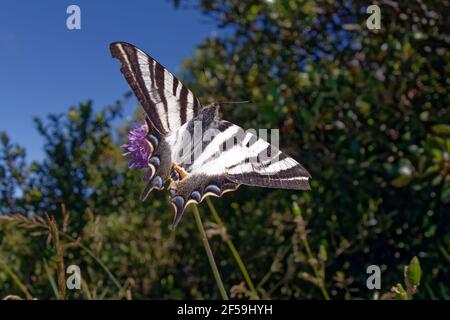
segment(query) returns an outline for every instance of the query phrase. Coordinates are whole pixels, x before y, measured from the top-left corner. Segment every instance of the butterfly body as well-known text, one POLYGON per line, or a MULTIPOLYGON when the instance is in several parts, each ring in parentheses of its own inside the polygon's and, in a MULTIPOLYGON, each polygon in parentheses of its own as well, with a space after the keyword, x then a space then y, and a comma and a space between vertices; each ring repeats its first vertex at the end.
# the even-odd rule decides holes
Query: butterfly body
POLYGON ((111 54, 122 62, 121 70, 144 110, 146 114, 146 142, 149 146, 148 161, 148 171, 143 180, 148 181, 140 199, 145 199, 152 189, 163 189, 167 180, 171 181, 168 188, 171 202, 175 210, 174 227, 178 224, 185 208, 191 203, 198 203, 208 196, 221 196, 227 192, 236 190, 242 184, 254 186, 300 190, 309 189, 310 174, 296 161, 262 139, 219 117, 219 106, 215 104, 203 106, 190 90, 160 64, 141 50, 130 44, 123 42, 115 42, 110 45, 111 54))

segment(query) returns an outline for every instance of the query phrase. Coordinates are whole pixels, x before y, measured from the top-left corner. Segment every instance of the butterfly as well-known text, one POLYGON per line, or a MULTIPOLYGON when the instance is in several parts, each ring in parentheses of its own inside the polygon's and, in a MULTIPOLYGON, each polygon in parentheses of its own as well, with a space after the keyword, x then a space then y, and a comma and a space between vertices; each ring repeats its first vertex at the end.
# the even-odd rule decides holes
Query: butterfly
POLYGON ((226 192, 235 190, 241 185, 298 190, 310 190, 309 180, 311 176, 301 164, 264 140, 232 123, 221 119, 218 114, 219 104, 202 105, 199 99, 169 71, 142 50, 126 42, 115 42, 110 44, 110 50, 113 58, 117 58, 121 63, 121 71, 145 112, 145 123, 146 131, 144 131, 145 146, 149 151, 144 160, 150 169, 146 176, 147 184, 141 196, 143 201, 153 189, 163 189, 167 180, 171 180, 168 188, 171 202, 175 211, 173 227, 177 226, 186 207, 191 203, 199 203, 207 196, 221 197, 226 192))

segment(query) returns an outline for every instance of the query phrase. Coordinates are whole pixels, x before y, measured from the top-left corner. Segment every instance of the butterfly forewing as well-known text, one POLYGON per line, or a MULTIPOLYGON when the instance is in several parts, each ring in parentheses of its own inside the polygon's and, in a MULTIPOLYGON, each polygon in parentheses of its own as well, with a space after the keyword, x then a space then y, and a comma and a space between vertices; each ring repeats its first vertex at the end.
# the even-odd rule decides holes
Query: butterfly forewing
POLYGON ((119 59, 122 65, 121 70, 137 98, 150 120, 154 128, 159 134, 164 135, 175 131, 182 125, 197 115, 202 106, 197 97, 170 72, 155 60, 138 48, 130 44, 123 42, 115 42, 110 45, 110 50, 113 57, 119 59))

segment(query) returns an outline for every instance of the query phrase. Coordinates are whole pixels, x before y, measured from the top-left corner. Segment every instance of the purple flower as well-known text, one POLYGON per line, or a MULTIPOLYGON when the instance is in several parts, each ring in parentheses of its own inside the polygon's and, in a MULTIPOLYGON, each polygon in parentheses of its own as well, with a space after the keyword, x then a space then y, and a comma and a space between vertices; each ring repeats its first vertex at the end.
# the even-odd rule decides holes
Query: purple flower
POLYGON ((122 155, 126 156, 131 155, 131 159, 128 164, 128 168, 137 168, 142 169, 150 167, 148 161, 151 154, 152 149, 150 143, 147 139, 148 131, 148 127, 145 121, 140 121, 137 126, 130 131, 128 135, 128 143, 122 145, 121 147, 125 148, 126 152, 122 155))

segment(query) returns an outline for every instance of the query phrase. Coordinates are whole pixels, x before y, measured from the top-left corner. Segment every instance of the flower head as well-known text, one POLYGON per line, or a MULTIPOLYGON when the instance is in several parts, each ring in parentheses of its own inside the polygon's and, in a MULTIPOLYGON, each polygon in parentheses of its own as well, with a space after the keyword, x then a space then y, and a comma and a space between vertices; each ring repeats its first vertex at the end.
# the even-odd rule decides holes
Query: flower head
POLYGON ((147 139, 148 131, 148 127, 145 121, 140 121, 137 126, 130 131, 128 135, 128 143, 122 145, 121 147, 125 148, 126 152, 122 155, 126 156, 131 155, 131 159, 128 164, 128 168, 137 168, 141 169, 149 167, 149 158, 151 154, 151 145, 147 139))

